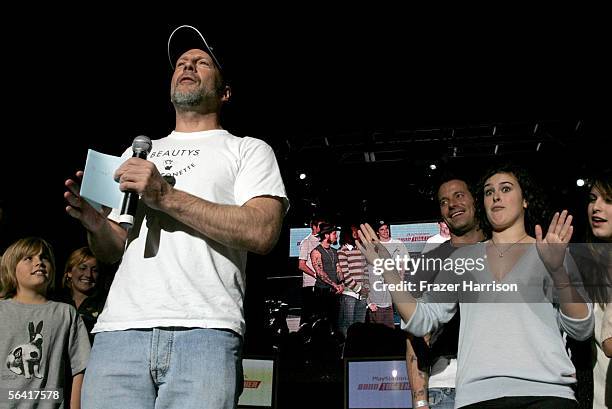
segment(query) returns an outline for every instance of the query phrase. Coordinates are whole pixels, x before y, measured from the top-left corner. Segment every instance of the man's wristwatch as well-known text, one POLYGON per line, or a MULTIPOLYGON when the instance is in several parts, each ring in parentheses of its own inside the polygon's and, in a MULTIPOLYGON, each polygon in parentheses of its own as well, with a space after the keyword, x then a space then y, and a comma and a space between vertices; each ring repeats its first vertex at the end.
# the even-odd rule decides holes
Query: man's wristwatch
POLYGON ((418 408, 425 407, 429 405, 429 402, 425 400, 418 400, 415 405, 414 408, 418 408))

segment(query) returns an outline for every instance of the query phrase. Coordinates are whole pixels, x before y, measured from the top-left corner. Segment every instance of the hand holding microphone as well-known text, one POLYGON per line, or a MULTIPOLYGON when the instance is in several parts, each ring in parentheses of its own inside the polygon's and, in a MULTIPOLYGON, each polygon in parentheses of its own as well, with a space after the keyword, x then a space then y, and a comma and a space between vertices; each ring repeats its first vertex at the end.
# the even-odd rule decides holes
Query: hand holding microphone
POLYGON ((129 230, 133 225, 138 203, 139 196, 154 188, 156 174, 161 180, 161 177, 155 166, 150 162, 146 161, 147 155, 151 151, 152 145, 150 138, 142 135, 135 138, 132 145, 133 153, 132 158, 123 163, 119 169, 115 172, 115 179, 120 182, 120 189, 125 192, 124 198, 121 206, 119 222, 124 229, 129 230))

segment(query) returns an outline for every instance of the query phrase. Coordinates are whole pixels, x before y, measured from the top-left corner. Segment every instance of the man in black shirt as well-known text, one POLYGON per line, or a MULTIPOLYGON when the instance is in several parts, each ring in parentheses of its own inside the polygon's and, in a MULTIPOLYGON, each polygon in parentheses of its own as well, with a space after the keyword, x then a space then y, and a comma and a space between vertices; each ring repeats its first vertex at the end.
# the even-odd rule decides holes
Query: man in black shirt
MULTIPOLYGON (((459 326, 459 311, 454 318, 434 333, 424 338, 409 337, 406 354, 408 374, 411 387, 413 408, 454 408, 454 384, 459 326), (431 374, 433 383, 436 387, 429 388, 431 374)), ((441 217, 450 229, 450 239, 424 255, 425 259, 446 260, 459 246, 474 244, 485 239, 479 226, 475 208, 474 198, 467 184, 464 180, 448 176, 440 185, 437 194, 437 199, 440 209, 441 217)), ((439 271, 418 269, 409 280, 418 283, 421 279, 433 283, 439 271)), ((421 266, 432 264, 424 262, 421 266)))

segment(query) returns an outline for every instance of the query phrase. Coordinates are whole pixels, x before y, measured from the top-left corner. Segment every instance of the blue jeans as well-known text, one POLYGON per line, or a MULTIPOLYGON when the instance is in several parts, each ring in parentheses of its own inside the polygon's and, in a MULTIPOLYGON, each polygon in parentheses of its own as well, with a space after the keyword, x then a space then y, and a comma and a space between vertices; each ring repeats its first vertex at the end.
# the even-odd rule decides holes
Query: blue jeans
POLYGON ((341 295, 338 316, 338 325, 339 329, 346 339, 348 329, 353 323, 357 322, 364 323, 366 315, 367 304, 366 300, 359 300, 348 295, 341 295))
POLYGON ((455 388, 431 388, 428 390, 429 404, 429 408, 442 409, 453 409, 455 401, 455 388))
POLYGON ((233 332, 225 330, 194 328, 156 328, 150 329, 103 332, 96 335, 85 375, 82 393, 82 407, 89 409, 125 408, 136 409, 195 408, 235 408, 243 386, 242 362, 241 358, 242 338, 233 332))

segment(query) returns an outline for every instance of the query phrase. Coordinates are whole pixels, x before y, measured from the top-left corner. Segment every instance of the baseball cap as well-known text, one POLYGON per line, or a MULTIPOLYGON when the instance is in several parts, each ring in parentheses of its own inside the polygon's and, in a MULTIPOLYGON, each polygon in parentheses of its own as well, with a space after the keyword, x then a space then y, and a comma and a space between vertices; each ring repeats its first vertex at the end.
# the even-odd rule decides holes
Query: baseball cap
POLYGON ((388 227, 390 227, 390 223, 383 219, 377 219, 374 224, 374 225, 376 229, 377 230, 386 225, 388 227))
POLYGON ((168 39, 168 56, 171 67, 174 69, 177 60, 182 54, 191 49, 200 49, 208 53, 219 70, 223 72, 222 67, 218 59, 213 52, 213 48, 208 44, 200 31, 196 28, 190 25, 181 25, 173 30, 168 39))

